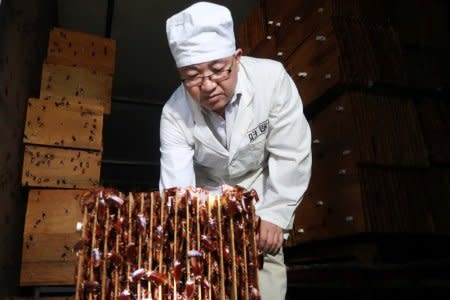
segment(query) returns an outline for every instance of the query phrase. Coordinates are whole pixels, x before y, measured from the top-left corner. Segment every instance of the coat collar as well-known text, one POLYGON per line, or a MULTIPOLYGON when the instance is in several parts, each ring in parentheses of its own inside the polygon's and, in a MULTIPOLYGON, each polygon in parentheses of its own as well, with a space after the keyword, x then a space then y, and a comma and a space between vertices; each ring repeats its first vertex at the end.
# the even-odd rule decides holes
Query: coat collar
POLYGON ((248 77, 245 69, 243 64, 241 62, 238 77, 238 81, 240 86, 241 92, 241 96, 238 113, 235 120, 232 133, 229 150, 230 161, 234 158, 240 145, 242 144, 244 140, 247 140, 247 134, 249 130, 250 125, 254 118, 254 89, 248 77))

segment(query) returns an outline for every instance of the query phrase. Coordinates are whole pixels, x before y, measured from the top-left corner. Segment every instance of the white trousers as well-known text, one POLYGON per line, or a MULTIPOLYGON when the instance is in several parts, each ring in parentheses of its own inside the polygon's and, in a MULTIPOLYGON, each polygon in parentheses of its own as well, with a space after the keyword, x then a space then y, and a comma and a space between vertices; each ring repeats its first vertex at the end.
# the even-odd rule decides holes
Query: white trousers
POLYGON ((286 267, 284 263, 284 257, 282 249, 274 256, 267 254, 264 257, 264 262, 263 269, 258 271, 258 279, 261 296, 261 300, 284 300, 286 295, 287 287, 287 276, 286 267))

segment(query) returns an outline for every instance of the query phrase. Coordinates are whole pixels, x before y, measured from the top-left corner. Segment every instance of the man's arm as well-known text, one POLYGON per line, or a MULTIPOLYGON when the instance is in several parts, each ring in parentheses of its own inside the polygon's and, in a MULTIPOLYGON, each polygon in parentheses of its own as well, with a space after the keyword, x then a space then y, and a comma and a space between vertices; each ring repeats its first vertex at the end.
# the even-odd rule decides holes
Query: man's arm
POLYGON ((186 137, 181 128, 181 121, 176 119, 166 111, 163 111, 160 124, 160 145, 161 159, 159 187, 161 191, 165 188, 195 186, 195 177, 193 165, 193 160, 194 150, 193 145, 189 144, 186 137))
POLYGON ((269 123, 270 129, 266 147, 269 153, 268 162, 269 174, 264 185, 263 204, 258 213, 262 220, 259 236, 259 245, 262 250, 269 253, 276 253, 283 244, 283 234, 291 228, 295 210, 299 204, 309 183, 311 172, 311 138, 310 129, 303 112, 301 100, 294 83, 287 73, 283 70, 277 79, 277 86, 274 92, 275 102, 269 116, 269 123))

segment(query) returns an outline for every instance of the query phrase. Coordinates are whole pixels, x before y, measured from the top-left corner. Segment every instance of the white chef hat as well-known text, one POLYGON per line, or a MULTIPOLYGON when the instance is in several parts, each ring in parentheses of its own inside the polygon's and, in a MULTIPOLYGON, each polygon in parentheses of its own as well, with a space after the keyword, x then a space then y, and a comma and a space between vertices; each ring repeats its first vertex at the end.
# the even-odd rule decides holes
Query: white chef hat
POLYGON ((236 50, 232 16, 227 7, 207 2, 198 2, 167 19, 166 24, 166 29, 169 46, 177 67, 182 67, 222 58, 233 55, 236 50))

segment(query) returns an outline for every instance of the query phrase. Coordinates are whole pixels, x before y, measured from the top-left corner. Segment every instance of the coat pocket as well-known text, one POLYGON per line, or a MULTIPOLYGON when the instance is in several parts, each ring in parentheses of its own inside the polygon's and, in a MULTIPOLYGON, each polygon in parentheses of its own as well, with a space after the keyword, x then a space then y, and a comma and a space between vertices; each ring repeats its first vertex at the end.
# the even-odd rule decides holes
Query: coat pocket
POLYGON ((235 163, 237 168, 243 171, 253 170, 258 168, 262 166, 264 161, 266 157, 266 151, 265 149, 266 139, 261 139, 248 144, 239 150, 235 158, 236 162, 235 163))
POLYGON ((225 169, 227 162, 228 158, 208 147, 202 144, 195 145, 194 158, 194 162, 199 165, 209 168, 219 169, 225 169))

